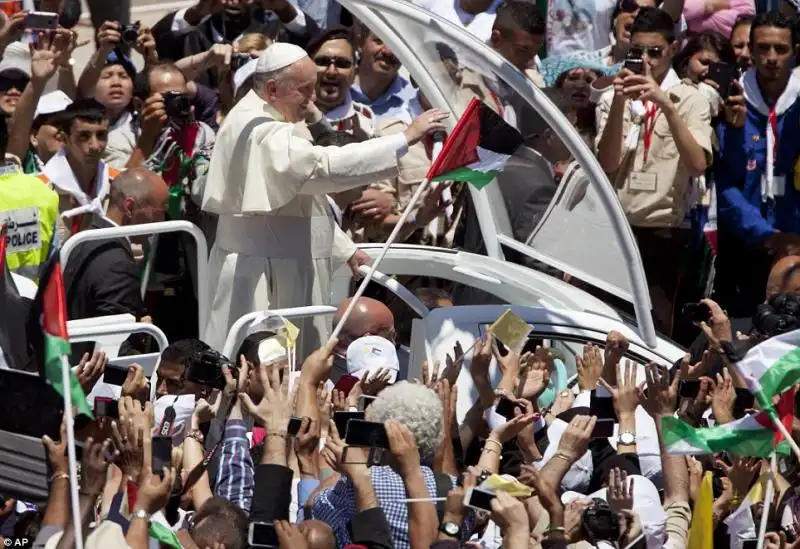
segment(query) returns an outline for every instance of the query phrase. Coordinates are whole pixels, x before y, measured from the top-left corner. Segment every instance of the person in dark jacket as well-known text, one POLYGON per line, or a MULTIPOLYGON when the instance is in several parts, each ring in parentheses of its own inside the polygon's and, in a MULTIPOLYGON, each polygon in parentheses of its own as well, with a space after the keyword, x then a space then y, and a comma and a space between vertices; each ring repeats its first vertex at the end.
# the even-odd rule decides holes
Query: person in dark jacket
MULTIPOLYGON (((131 245, 136 239, 115 238, 82 243, 76 247, 67 260, 64 276, 67 306, 70 320, 128 313, 140 320, 147 315, 140 293, 140 266, 135 260, 131 245)), ((151 223, 163 220, 168 201, 168 189, 163 179, 144 168, 134 168, 119 175, 111 187, 109 206, 105 217, 94 217, 89 223, 91 228, 100 228, 151 223)), ((77 353, 85 352, 75 345, 72 350, 77 353)))

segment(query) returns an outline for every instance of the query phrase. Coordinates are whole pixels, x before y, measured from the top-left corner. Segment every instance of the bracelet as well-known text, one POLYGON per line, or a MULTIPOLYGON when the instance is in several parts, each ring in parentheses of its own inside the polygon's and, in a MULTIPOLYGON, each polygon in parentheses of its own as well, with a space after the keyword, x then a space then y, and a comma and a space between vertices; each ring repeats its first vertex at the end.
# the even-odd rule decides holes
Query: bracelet
POLYGON ((266 434, 266 438, 273 437, 278 437, 286 439, 290 438, 289 437, 288 433, 284 432, 272 432, 266 434))
POLYGON ((561 452, 558 452, 553 455, 553 458, 558 458, 563 460, 569 463, 570 464, 572 464, 573 460, 571 457, 561 452))
POLYGON ((202 445, 204 442, 204 436, 202 432, 198 429, 192 429, 186 436, 186 438, 192 439, 196 441, 202 445))
POLYGON ((494 453, 498 455, 499 456, 501 455, 499 451, 497 449, 493 448, 488 448, 484 447, 482 450, 482 452, 487 453, 494 453))
POLYGON ((49 479, 49 483, 62 479, 67 480, 69 479, 69 473, 57 472, 52 475, 49 479))
POLYGON ((489 438, 490 439, 486 439, 484 444, 492 443, 497 445, 497 446, 502 452, 503 444, 496 440, 489 438))
POLYGON ((544 535, 547 535, 553 533, 560 533, 565 535, 566 531, 565 527, 561 526, 551 526, 544 531, 544 535))

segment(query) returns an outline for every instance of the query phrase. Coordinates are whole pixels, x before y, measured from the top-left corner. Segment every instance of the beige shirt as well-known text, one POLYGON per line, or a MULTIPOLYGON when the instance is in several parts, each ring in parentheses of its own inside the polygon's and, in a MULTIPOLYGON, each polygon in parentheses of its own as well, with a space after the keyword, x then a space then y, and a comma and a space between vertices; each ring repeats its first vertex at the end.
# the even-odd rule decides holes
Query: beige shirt
MULTIPOLYGON (((691 177, 681 158, 666 117, 661 111, 657 111, 646 162, 644 158, 645 129, 641 127, 636 151, 623 151, 620 168, 610 176, 617 190, 618 197, 631 225, 639 227, 668 228, 681 226, 686 214, 687 197, 691 189, 691 177)), ((668 93, 677 107, 679 116, 684 120, 698 145, 707 153, 709 161, 712 155, 712 130, 710 120, 709 102, 698 90, 696 85, 684 80, 679 84, 669 89, 668 93)), ((602 95, 597 107, 598 132, 595 145, 599 144, 606 124, 613 97, 613 88, 602 95)), ((623 113, 623 137, 628 136, 633 124, 629 101, 623 113)))

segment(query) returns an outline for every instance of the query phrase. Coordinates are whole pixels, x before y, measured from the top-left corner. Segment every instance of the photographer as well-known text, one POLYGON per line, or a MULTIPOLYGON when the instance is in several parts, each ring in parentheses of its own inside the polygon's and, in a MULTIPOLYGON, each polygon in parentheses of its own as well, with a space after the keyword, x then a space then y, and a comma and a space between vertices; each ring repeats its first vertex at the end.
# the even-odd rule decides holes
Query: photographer
POLYGON ((631 26, 631 45, 626 65, 615 78, 613 91, 605 92, 597 106, 598 130, 598 160, 618 189, 618 195, 638 243, 652 298, 656 327, 665 333, 671 335, 675 305, 674 300, 680 279, 675 273, 681 259, 689 231, 681 227, 686 217, 691 178, 703 175, 712 156, 710 116, 708 102, 694 85, 682 82, 670 65, 678 47, 672 17, 658 8, 642 8, 631 26))

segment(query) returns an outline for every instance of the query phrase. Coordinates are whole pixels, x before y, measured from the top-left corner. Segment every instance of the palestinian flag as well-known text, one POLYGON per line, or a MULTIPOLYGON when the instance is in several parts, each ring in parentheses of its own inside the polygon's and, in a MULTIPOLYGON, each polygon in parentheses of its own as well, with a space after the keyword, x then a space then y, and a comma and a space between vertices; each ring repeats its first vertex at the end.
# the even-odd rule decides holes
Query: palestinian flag
MULTIPOLYGON (((722 452, 744 457, 769 457, 775 450, 780 454, 791 455, 791 448, 774 426, 770 413, 763 411, 755 414, 751 414, 729 423, 708 428, 696 428, 681 420, 674 417, 663 417, 662 422, 662 431, 667 453, 683 455, 698 455, 722 452)), ((794 409, 795 390, 790 390, 783 393, 776 409, 770 406, 773 413, 779 415, 781 422, 791 431, 794 409)))
POLYGON ((0 363, 12 369, 24 369, 28 363, 28 353, 24 323, 19 320, 26 318, 29 312, 31 300, 21 296, 10 270, 6 260, 6 254, 8 242, 6 225, 1 225, 0 230, 0 310, 2 314, 0 318, 0 363))
MULTIPOLYGON (((64 286, 60 264, 60 250, 56 250, 46 263, 39 281, 39 288, 34 300, 28 320, 28 340, 33 350, 40 375, 44 377, 59 394, 64 395, 64 389, 62 381, 62 358, 70 355, 67 327, 67 311, 64 286)), ((69 369, 71 404, 80 414, 93 418, 92 412, 88 405, 86 397, 73 371, 69 369)))
POLYGON ((481 101, 474 98, 469 104, 452 132, 445 142, 441 152, 432 165, 426 177, 432 181, 458 181, 467 182, 480 189, 489 184, 504 168, 509 159, 523 143, 523 138, 519 131, 504 121, 502 117, 481 101))
POLYGON ((738 373, 749 389, 754 395, 761 408, 776 417, 772 402, 773 397, 782 393, 800 382, 800 330, 795 330, 769 339, 751 348, 741 360, 734 364, 738 373))

